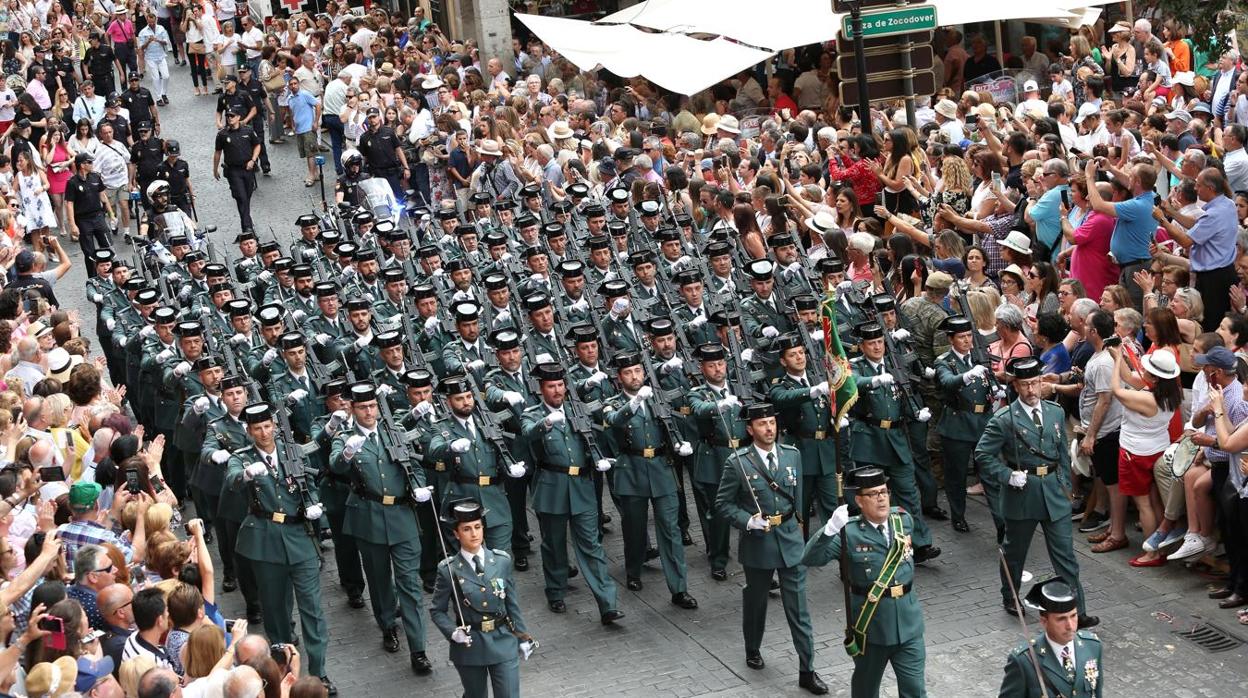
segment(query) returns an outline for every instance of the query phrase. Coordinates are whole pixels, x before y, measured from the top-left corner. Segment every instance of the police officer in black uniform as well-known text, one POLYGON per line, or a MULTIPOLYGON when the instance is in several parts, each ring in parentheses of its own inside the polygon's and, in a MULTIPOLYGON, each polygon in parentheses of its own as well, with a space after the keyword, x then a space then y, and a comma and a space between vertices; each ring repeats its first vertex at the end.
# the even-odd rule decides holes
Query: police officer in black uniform
POLYGON ((338 204, 346 203, 353 207, 360 205, 364 197, 359 190, 359 183, 371 176, 364 169, 364 159, 361 153, 354 149, 347 149, 342 153, 341 162, 345 172, 338 177, 335 186, 335 197, 338 204))
POLYGON ((213 159, 213 169, 214 179, 221 179, 221 160, 224 159, 225 176, 238 209, 241 227, 244 232, 254 232, 254 224, 251 217, 251 198, 256 188, 255 172, 261 146, 259 139, 251 128, 240 124, 244 114, 236 107, 231 107, 227 113, 227 126, 217 134, 213 159))
POLYGON ((225 127, 228 121, 228 112, 232 109, 237 109, 242 116, 243 124, 250 125, 250 120, 255 116, 257 108, 248 91, 240 89, 238 78, 228 74, 223 81, 223 89, 217 101, 216 110, 216 118, 219 129, 225 127))
POLYGON ((151 123, 156 133, 160 132, 160 118, 156 100, 148 88, 141 85, 139 72, 131 71, 128 75, 128 88, 119 95, 120 106, 128 111, 130 123, 138 124, 146 121, 151 123))
POLYGON ((180 158, 180 143, 176 140, 171 139, 164 142, 164 158, 156 169, 155 178, 164 180, 169 183, 169 200, 193 218, 195 218, 193 207, 193 192, 190 179, 189 164, 180 158))
MULTIPOLYGON (((84 151, 76 155, 74 160, 75 174, 67 181, 65 193, 67 215, 71 220, 71 232, 77 233, 84 258, 93 258, 97 249, 111 248, 109 229, 105 214, 111 217, 115 214, 105 193, 107 188, 98 174, 93 171, 94 157, 84 151)), ((88 267, 88 276, 95 277, 95 264, 88 267)))
POLYGON ((136 187, 141 194, 144 206, 150 206, 146 191, 149 184, 159 178, 156 172, 164 159, 164 141, 153 134, 153 127, 151 123, 142 120, 136 122, 137 139, 130 149, 131 156, 130 163, 134 166, 131 181, 131 188, 136 187))
POLYGON ((358 148, 373 176, 385 178, 389 182, 396 199, 402 199, 405 192, 403 182, 410 174, 409 167, 401 142, 393 128, 383 125, 380 112, 376 107, 371 107, 368 111, 367 121, 368 129, 360 138, 358 148))
POLYGON ((271 167, 265 139, 265 132, 267 93, 261 81, 254 76, 251 66, 244 62, 238 66, 238 76, 237 93, 246 95, 254 107, 254 112, 249 116, 244 116, 243 122, 254 130, 261 143, 260 163, 262 172, 266 176, 270 174, 271 167))
MULTIPOLYGON (((119 112, 121 102, 118 94, 112 93, 106 98, 106 115, 100 119, 100 125, 107 124, 113 128, 115 140, 124 144, 128 147, 131 145, 131 122, 119 112)), ((97 124, 97 134, 99 127, 97 124)))

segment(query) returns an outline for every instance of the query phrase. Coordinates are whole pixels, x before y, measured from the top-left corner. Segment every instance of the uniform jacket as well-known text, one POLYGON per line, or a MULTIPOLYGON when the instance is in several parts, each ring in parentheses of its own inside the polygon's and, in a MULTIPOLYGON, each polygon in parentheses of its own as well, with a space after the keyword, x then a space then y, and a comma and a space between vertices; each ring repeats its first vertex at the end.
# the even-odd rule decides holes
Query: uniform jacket
POLYGON ((482 548, 484 574, 478 574, 460 553, 439 562, 434 592, 430 605, 430 614, 433 622, 448 641, 451 662, 458 666, 486 666, 506 662, 516 658, 519 652, 519 641, 514 633, 527 633, 518 602, 511 557, 506 551, 482 548), (450 640, 451 634, 462 624, 472 625, 471 644, 467 646, 450 640), (500 620, 492 631, 483 633, 479 624, 486 619, 500 620), (511 620, 510 625, 501 622, 502 616, 511 620), (454 595, 451 586, 459 590, 454 595))
POLYGON ((1061 407, 1053 402, 1041 401, 1043 434, 1039 434, 1032 419, 1019 400, 998 410, 988 422, 975 450, 976 460, 983 466, 986 476, 996 479, 1001 492, 1001 509, 1006 519, 1058 521, 1071 515, 1071 505, 1067 494, 1070 486, 1070 454, 1064 426, 1065 416, 1061 407), (1009 486, 1008 481, 1014 469, 1027 470, 1027 485, 1021 490, 1009 486), (1049 468, 1048 473, 1042 477, 1036 474, 1036 467, 1049 468))
MULTIPOLYGON (((1074 642, 1074 672, 1067 672, 1061 665, 1060 658, 1054 653, 1043 631, 1030 641, 1046 683, 1046 692, 1051 698, 1057 694, 1069 698, 1101 698, 1105 679, 1101 673, 1102 645, 1096 634, 1088 630, 1077 630, 1074 642)), ((1042 692, 1027 645, 1019 645, 1007 658, 1003 680, 999 692, 999 698, 1041 698, 1042 692)))
POLYGON ((774 473, 769 471, 752 444, 737 450, 724 465, 716 500, 716 512, 740 532, 738 556, 742 565, 762 569, 776 569, 794 567, 802 563, 803 539, 794 504, 802 502, 802 482, 800 456, 796 448, 778 442, 775 446, 778 462, 774 473), (746 525, 750 518, 760 513, 765 516, 781 515, 787 517, 780 525, 769 530, 749 530, 746 525), (771 489, 762 473, 767 473, 788 496, 784 496, 771 489))

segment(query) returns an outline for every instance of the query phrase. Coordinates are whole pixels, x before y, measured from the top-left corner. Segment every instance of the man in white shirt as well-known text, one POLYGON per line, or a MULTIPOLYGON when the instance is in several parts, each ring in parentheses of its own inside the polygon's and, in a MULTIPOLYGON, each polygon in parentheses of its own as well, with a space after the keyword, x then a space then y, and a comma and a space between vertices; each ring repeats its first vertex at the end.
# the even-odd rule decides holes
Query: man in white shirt
POLYGON ((344 68, 338 75, 325 86, 322 101, 322 126, 330 135, 333 163, 338 176, 342 176, 341 156, 345 136, 343 124, 340 115, 345 107, 348 96, 348 88, 351 82, 351 74, 344 68))
POLYGON ((261 50, 264 44, 264 33, 257 27, 253 17, 247 16, 242 19, 243 30, 239 37, 239 44, 246 52, 246 63, 251 66, 254 73, 258 68, 261 56, 261 50))
POLYGON ((120 211, 120 228, 129 229, 129 207, 123 204, 128 203, 128 196, 130 152, 123 143, 115 139, 113 127, 106 123, 99 126, 98 135, 100 144, 95 153, 95 170, 108 188, 106 193, 111 201, 114 211, 120 211))
POLYGON ((323 89, 320 72, 316 70, 315 63, 315 55, 311 52, 305 52, 302 57, 302 65, 294 72, 294 76, 300 83, 300 90, 310 95, 318 98, 322 95, 323 89))
POLYGON ((1020 42, 1023 69, 1031 73, 1031 77, 1037 80, 1047 75, 1051 61, 1047 55, 1038 51, 1036 38, 1032 36, 1023 36, 1020 42))
POLYGON ((94 83, 88 80, 84 80, 80 83, 82 92, 74 102, 73 107, 73 117, 75 122, 85 118, 90 120, 94 129, 105 115, 106 102, 105 98, 96 94, 94 83))
POLYGON ((1110 135, 1103 122, 1099 108, 1089 103, 1085 102, 1080 108, 1073 122, 1081 133, 1076 139, 1075 147, 1081 152, 1090 155, 1094 146, 1102 144, 1108 144, 1110 140, 1110 135))
POLYGON ((966 138, 966 134, 962 121, 958 119, 957 105, 953 101, 946 99, 941 99, 935 107, 935 121, 940 125, 940 131, 946 135, 950 143, 957 144, 966 138))
POLYGON ((1244 149, 1245 141, 1248 137, 1248 126, 1237 123, 1227 126, 1223 133, 1223 147, 1226 152, 1223 161, 1224 169, 1232 192, 1248 190, 1248 154, 1244 149))

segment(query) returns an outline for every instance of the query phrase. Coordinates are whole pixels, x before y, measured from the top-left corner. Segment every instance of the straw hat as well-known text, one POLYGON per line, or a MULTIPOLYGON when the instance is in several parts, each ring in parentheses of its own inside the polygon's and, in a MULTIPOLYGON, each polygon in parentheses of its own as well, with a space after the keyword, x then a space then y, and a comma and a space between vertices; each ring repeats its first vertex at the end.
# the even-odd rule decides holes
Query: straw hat
POLYGON ((566 121, 556 121, 551 126, 548 133, 549 137, 553 140, 562 140, 574 137, 574 133, 566 121))
POLYGON ((738 120, 735 116, 729 115, 725 115, 719 118, 717 128, 718 130, 733 134, 740 134, 740 129, 738 120))
POLYGON ((958 115, 957 112, 957 105, 949 99, 941 99, 936 105, 934 109, 940 115, 950 119, 956 119, 958 115))
POLYGON ((1121 20, 1117 22, 1109 29, 1108 34, 1112 35, 1118 33, 1132 33, 1132 26, 1121 20))
POLYGON ((711 136, 716 134, 718 125, 720 118, 718 114, 712 112, 707 114, 703 117, 700 131, 704 135, 711 136))
POLYGON ((482 155, 502 157, 503 156, 498 141, 491 139, 484 139, 476 149, 477 152, 482 155))
POLYGON ((77 662, 73 657, 63 656, 52 662, 42 662, 32 668, 26 679, 26 686, 27 694, 32 698, 53 698, 65 695, 74 691, 77 674, 77 662))
MULTIPOLYGON (((1031 245, 1031 241, 1024 232, 1016 231, 1011 231, 1005 238, 998 243, 999 245, 1023 254, 1032 255, 1031 245)), ((1020 269, 1020 277, 1022 276, 1020 269)))

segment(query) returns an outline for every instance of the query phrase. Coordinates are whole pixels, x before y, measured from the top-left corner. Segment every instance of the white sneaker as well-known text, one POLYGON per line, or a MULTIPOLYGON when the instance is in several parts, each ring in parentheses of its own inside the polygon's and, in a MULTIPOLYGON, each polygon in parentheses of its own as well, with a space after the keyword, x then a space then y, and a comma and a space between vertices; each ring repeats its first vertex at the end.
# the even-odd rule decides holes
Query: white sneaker
POLYGON ((1169 556, 1169 559, 1184 559, 1198 555, 1204 552, 1208 545, 1209 539, 1193 532, 1188 532, 1184 537, 1184 541, 1181 547, 1169 556))
POLYGON ((1024 569, 1021 574, 1020 579, 1020 584, 1027 584, 1031 582, 1034 577, 1032 573, 1024 569))

